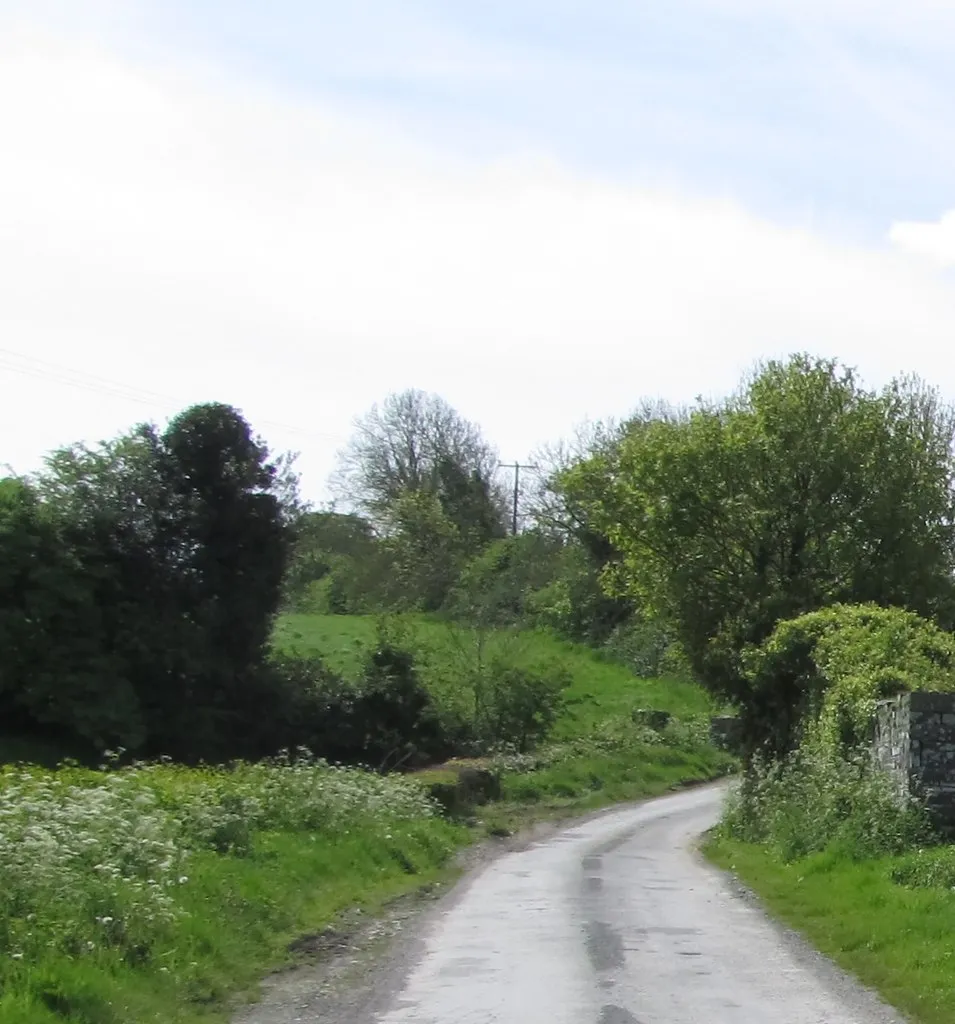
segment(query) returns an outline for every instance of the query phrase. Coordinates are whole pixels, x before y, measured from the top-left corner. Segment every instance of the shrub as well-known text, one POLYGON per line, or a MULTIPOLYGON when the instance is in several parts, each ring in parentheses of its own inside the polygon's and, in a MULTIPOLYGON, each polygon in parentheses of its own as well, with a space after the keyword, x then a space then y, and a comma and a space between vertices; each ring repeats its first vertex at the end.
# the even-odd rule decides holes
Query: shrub
POLYGON ((486 679, 480 686, 477 704, 477 730, 486 743, 511 745, 521 752, 526 752, 549 734, 563 707, 563 691, 570 685, 571 679, 569 672, 561 666, 556 665, 539 669, 521 667, 497 661, 490 664, 486 679))
POLYGON ((636 618, 615 627, 601 649, 614 660, 623 664, 641 678, 658 678, 662 676, 689 677, 689 665, 672 631, 659 621, 636 618))
POLYGON ((258 741, 259 755, 304 746, 331 761, 383 769, 444 758, 453 753, 453 745, 439 718, 431 697, 416 673, 413 654, 385 643, 367 654, 361 678, 351 683, 331 671, 319 657, 274 652, 268 669, 272 683, 273 705, 262 725, 263 735, 258 741))
POLYGON ((413 656, 406 651, 390 646, 380 646, 368 656, 361 690, 353 707, 354 727, 360 737, 366 754, 375 765, 397 767, 413 759, 419 762, 444 759, 453 752, 449 739, 444 734, 430 695, 415 670, 413 656))
POLYGON ((848 751, 869 741, 877 700, 909 690, 955 690, 955 639, 929 621, 903 609, 864 605, 839 605, 781 622, 761 646, 744 651, 744 670, 755 694, 751 705, 744 710, 743 722, 750 736, 772 734, 774 750, 783 752, 807 737, 833 751, 848 751), (790 716, 779 715, 781 691, 790 716))
POLYGON ((902 852, 930 839, 932 835, 926 810, 913 801, 902 801, 886 776, 875 768, 866 754, 845 757, 815 748, 793 753, 781 761, 753 761, 728 806, 721 826, 729 835, 742 841, 769 845, 786 862, 831 848, 858 859, 902 852))

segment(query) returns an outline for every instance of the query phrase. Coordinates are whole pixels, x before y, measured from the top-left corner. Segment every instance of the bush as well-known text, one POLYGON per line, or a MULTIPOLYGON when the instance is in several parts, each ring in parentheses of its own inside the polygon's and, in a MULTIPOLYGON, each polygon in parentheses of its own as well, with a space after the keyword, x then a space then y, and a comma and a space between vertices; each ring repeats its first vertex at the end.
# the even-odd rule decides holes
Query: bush
POLYGON ((955 639, 931 622, 903 609, 865 605, 839 605, 781 622, 761 646, 744 651, 744 670, 754 693, 753 704, 744 710, 743 723, 750 736, 773 734, 773 748, 780 753, 793 747, 798 740, 809 737, 832 751, 848 751, 869 741, 877 700, 910 690, 955 690, 955 639), (781 703, 790 709, 789 718, 778 713, 781 703))
POLYGON ((259 756, 302 746, 335 763, 366 765, 381 770, 444 759, 454 752, 454 744, 445 732, 430 695, 416 673, 412 654, 387 644, 368 653, 360 680, 349 682, 330 670, 319 657, 273 653, 268 669, 272 690, 272 705, 262 722, 262 735, 257 742, 259 756))
POLYGON ((835 849, 857 860, 902 852, 932 839, 927 811, 914 801, 903 801, 895 792, 889 779, 872 765, 870 757, 860 754, 849 758, 818 750, 804 750, 792 754, 782 761, 753 761, 729 804, 721 826, 734 839, 771 846, 782 860, 787 862, 828 849, 835 849))
POLYGON ((477 732, 487 745, 510 745, 520 752, 526 752, 548 735, 564 706, 563 691, 571 684, 570 674, 560 665, 541 669, 523 668, 498 661, 491 663, 485 680, 480 684, 476 709, 477 732))
POLYGON ((608 656, 629 668, 636 675, 643 678, 656 678, 667 676, 689 677, 690 672, 689 665, 673 632, 661 622, 637 618, 616 626, 601 648, 608 656))

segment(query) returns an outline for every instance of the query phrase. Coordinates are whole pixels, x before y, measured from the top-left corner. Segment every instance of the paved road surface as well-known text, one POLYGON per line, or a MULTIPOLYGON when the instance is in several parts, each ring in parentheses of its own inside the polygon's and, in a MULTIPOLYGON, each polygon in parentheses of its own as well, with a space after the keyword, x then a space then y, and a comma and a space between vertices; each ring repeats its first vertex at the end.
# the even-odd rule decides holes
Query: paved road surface
POLYGON ((611 814, 570 829, 545 842, 499 858, 480 873, 454 906, 434 922, 422 955, 389 1010, 377 1017, 379 1024, 740 1024, 886 1024, 901 1018, 769 920, 721 874, 707 867, 691 849, 694 840, 718 818, 723 789, 708 786, 611 814))

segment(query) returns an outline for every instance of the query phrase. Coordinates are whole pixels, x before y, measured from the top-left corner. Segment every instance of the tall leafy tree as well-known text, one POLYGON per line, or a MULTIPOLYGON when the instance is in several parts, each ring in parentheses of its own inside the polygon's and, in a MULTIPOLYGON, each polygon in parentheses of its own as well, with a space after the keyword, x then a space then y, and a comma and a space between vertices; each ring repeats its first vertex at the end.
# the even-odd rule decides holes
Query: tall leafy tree
MULTIPOLYGON (((839 601, 903 606, 949 626, 952 622, 955 549, 953 486, 955 418, 934 392, 914 380, 898 380, 878 394, 863 388, 852 371, 833 361, 799 356, 761 366, 732 399, 717 405, 699 404, 688 416, 645 421, 628 430, 622 440, 567 471, 566 481, 622 556, 615 572, 616 589, 675 623, 697 676, 711 691, 754 711, 752 689, 741 667, 742 650, 765 640, 778 621, 839 601)), ((785 685, 764 696, 752 728, 758 733, 775 714, 785 713, 785 685)))
POLYGON ((211 756, 234 751, 245 723, 258 712, 249 702, 261 699, 256 680, 280 597, 281 583, 298 510, 289 463, 272 459, 239 413, 227 405, 211 404, 192 407, 173 419, 162 433, 148 424, 96 448, 77 446, 53 454, 38 486, 64 540, 83 571, 94 606, 99 609, 101 645, 114 679, 134 689, 144 724, 143 750, 184 757, 211 756))

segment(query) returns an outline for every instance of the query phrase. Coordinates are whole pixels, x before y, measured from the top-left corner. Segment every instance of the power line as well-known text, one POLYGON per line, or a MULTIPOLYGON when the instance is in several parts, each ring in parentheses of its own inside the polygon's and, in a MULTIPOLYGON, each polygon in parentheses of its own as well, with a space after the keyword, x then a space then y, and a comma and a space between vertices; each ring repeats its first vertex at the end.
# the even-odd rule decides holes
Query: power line
MULTIPOLYGON (((47 379, 57 383, 83 390, 102 394, 143 405, 154 407, 158 405, 175 410, 184 408, 188 403, 172 396, 110 380, 87 372, 0 347, 0 368, 41 380, 47 379)), ((305 437, 343 442, 347 439, 343 435, 312 431, 271 420, 257 419, 257 424, 305 437)))
POLYGON ((537 469, 539 466, 532 464, 522 464, 516 462, 513 464, 500 464, 500 468, 505 469, 514 468, 514 474, 513 501, 512 512, 512 532, 515 536, 518 531, 519 478, 521 469, 537 469))

